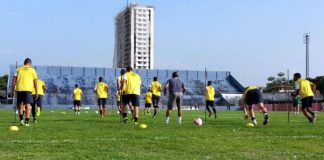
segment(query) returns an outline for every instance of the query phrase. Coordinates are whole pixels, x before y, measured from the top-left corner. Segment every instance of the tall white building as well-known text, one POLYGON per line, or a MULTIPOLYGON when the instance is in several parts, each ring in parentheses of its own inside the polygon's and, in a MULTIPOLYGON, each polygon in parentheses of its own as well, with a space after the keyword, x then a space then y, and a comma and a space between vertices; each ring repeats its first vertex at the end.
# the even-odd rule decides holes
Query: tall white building
POLYGON ((135 4, 129 4, 126 8, 119 12, 115 18, 115 47, 113 63, 113 67, 124 68, 128 66, 131 66, 136 69, 153 69, 154 49, 154 7, 135 4))

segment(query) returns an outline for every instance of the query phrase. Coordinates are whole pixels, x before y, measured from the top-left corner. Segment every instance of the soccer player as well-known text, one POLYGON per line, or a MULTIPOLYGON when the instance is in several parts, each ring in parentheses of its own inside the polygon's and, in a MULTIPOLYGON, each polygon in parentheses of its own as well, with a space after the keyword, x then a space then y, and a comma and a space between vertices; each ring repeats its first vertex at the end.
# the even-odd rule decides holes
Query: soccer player
POLYGON ((168 89, 169 95, 167 108, 166 115, 166 124, 169 124, 169 122, 171 111, 174 107, 175 106, 177 106, 178 112, 178 124, 181 124, 182 122, 182 112, 181 108, 183 100, 183 94, 186 90, 184 85, 182 81, 179 78, 179 76, 177 72, 173 72, 172 74, 172 78, 167 81, 164 87, 164 92, 165 96, 168 89))
POLYGON ((120 90, 124 90, 122 97, 122 115, 125 123, 126 123, 128 119, 127 118, 126 105, 130 103, 131 103, 131 105, 134 109, 133 116, 135 125, 136 124, 138 124, 138 108, 140 104, 139 100, 140 96, 141 86, 142 83, 141 78, 137 73, 133 72, 133 71, 132 67, 127 67, 127 71, 122 78, 122 82, 120 88, 120 90))
POLYGON ((107 113, 106 108, 106 100, 108 96, 108 89, 109 89, 108 85, 104 82, 103 81, 103 77, 99 77, 99 83, 96 84, 95 89, 96 94, 97 92, 98 104, 99 110, 101 118, 103 118, 106 113, 107 113))
POLYGON ((45 84, 42 80, 38 79, 37 82, 38 89, 37 87, 38 92, 38 96, 34 95, 36 94, 35 87, 33 90, 32 95, 33 93, 34 102, 31 104, 32 108, 32 114, 34 122, 35 123, 37 123, 37 119, 36 116, 39 116, 42 109, 42 102, 44 94, 44 90, 45 92, 46 90, 47 89, 45 84))
POLYGON ((299 95, 295 96, 293 92, 291 95, 293 100, 292 99, 293 103, 294 113, 295 115, 299 114, 299 110, 301 102, 300 96, 299 95))
POLYGON ((73 92, 74 104, 74 110, 76 115, 79 115, 80 113, 81 101, 81 97, 82 99, 83 94, 82 90, 79 88, 78 84, 75 84, 75 88, 73 92))
POLYGON ((162 87, 161 83, 157 81, 157 77, 155 77, 154 76, 153 81, 150 86, 150 87, 152 91, 152 100, 154 109, 154 113, 153 118, 156 118, 156 115, 159 108, 159 104, 162 88, 162 87))
POLYGON ((151 115, 149 112, 152 105, 152 92, 150 88, 149 88, 146 94, 144 100, 145 98, 145 103, 144 116, 147 112, 148 115, 151 115))
MULTIPOLYGON (((120 75, 117 79, 117 86, 119 93, 121 97, 120 101, 122 101, 122 96, 124 93, 124 88, 119 88, 121 87, 122 79, 122 78, 126 72, 125 69, 121 69, 120 74, 120 75)), ((130 102, 128 105, 128 106, 131 111, 131 112, 134 117, 134 108, 131 104, 130 102)), ((121 115, 121 102, 119 106, 119 108, 118 106, 120 112, 119 112, 121 115)), ((118 104, 118 99, 117 102, 118 104)))
POLYGON ((16 73, 12 83, 13 85, 12 92, 13 94, 16 90, 17 98, 17 106, 19 111, 20 125, 22 125, 29 126, 29 122, 31 106, 31 103, 33 103, 33 99, 32 92, 34 88, 35 90, 35 99, 39 98, 38 97, 38 90, 37 79, 38 79, 36 71, 31 67, 32 63, 31 59, 27 58, 24 61, 24 65, 20 67, 16 70, 16 73), (24 110, 25 112, 25 122, 24 119, 24 110))
POLYGON ((309 81, 301 78, 301 74, 299 73, 295 73, 293 78, 295 82, 295 90, 296 88, 294 95, 300 95, 301 99, 302 106, 301 109, 306 118, 308 119, 310 123, 314 123, 315 119, 316 121, 316 116, 314 112, 310 109, 312 106, 313 101, 314 97, 314 94, 316 90, 316 85, 309 81))
POLYGON ((211 107, 213 111, 215 119, 217 118, 216 109, 214 105, 215 97, 215 90, 213 86, 212 87, 212 82, 210 81, 208 81, 207 84, 205 91, 205 98, 206 108, 209 114, 209 118, 212 114, 212 112, 211 112, 209 107, 211 107))
POLYGON ((246 88, 243 94, 242 102, 242 106, 244 110, 244 118, 247 119, 248 119, 248 115, 247 110, 249 113, 250 117, 254 124, 255 125, 257 125, 257 123, 253 109, 253 105, 257 105, 259 109, 263 112, 264 118, 263 125, 267 125, 269 122, 269 117, 267 111, 267 110, 264 106, 263 102, 263 98, 260 90, 255 86, 250 86, 246 88))

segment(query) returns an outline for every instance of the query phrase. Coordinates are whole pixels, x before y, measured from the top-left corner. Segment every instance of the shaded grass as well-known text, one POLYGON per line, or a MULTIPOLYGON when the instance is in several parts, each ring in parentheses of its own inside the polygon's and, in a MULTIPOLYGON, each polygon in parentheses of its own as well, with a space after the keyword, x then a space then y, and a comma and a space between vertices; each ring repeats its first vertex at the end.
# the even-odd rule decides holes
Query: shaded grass
MULTIPOLYGON (((8 131, 9 126, 19 123, 13 123, 13 115, 11 110, 0 110, 0 159, 324 159, 324 142, 323 138, 324 132, 324 114, 318 113, 318 121, 314 124, 310 124, 301 114, 297 116, 291 115, 291 123, 287 123, 287 112, 274 112, 270 113, 270 120, 271 122, 269 126, 260 126, 253 128, 246 128, 242 113, 237 111, 229 112, 224 111, 220 112, 217 119, 207 118, 207 123, 199 127, 192 124, 193 117, 204 117, 204 111, 184 111, 183 123, 180 127, 177 123, 176 113, 172 113, 171 122, 168 126, 164 122, 164 111, 160 112, 157 119, 153 119, 147 115, 141 115, 140 122, 148 125, 148 129, 140 129, 132 123, 124 124, 120 122, 119 115, 114 111, 108 116, 100 120, 98 114, 95 114, 95 110, 89 110, 87 115, 84 111, 78 116, 74 115, 73 110, 57 110, 53 113, 49 110, 43 111, 38 124, 33 124, 29 127, 19 127, 21 131, 15 132, 8 131), (63 111, 66 112, 66 115, 59 114, 63 111)), ((262 115, 257 113, 258 122, 262 124, 262 115)))

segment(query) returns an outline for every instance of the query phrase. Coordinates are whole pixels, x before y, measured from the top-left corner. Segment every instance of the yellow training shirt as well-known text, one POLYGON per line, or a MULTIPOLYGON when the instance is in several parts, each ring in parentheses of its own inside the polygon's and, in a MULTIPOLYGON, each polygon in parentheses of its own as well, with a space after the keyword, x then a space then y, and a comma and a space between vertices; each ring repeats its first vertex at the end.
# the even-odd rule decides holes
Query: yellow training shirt
POLYGON ((245 97, 247 93, 251 90, 258 89, 258 87, 256 86, 251 86, 247 87, 248 88, 244 91, 244 95, 245 97))
POLYGON ((99 82, 98 84, 97 82, 96 89, 97 97, 100 98, 107 98, 108 96, 108 86, 107 84, 103 82, 99 82))
POLYGON ((299 89, 299 93, 301 97, 301 99, 305 98, 306 97, 314 96, 314 94, 312 90, 311 86, 313 83, 307 80, 303 79, 298 79, 296 82, 296 89, 299 89))
POLYGON ((16 74, 17 78, 16 85, 16 91, 25 91, 32 92, 34 88, 34 80, 37 80, 37 74, 35 70, 31 67, 27 66, 22 66, 18 68, 17 67, 16 74))
POLYGON ((73 94, 74 92, 74 100, 81 100, 82 92, 83 91, 79 88, 75 88, 77 89, 74 89, 73 94))
MULTIPOLYGON (((41 80, 38 79, 37 82, 37 87, 38 95, 42 95, 43 97, 44 93, 45 83, 41 80)), ((33 95, 36 93, 35 88, 34 88, 32 92, 33 95)))
POLYGON ((215 90, 213 86, 207 86, 206 89, 205 100, 208 101, 214 101, 215 100, 214 96, 215 98, 215 90))
POLYGON ((158 81, 154 81, 151 83, 151 87, 150 85, 152 92, 152 94, 157 96, 161 96, 161 92, 162 88, 161 82, 160 84, 158 81))
POLYGON ((132 71, 125 73, 124 77, 125 83, 124 94, 126 95, 131 94, 140 95, 141 87, 141 79, 139 75, 132 71))
POLYGON ((147 92, 145 96, 145 103, 147 103, 151 104, 152 102, 152 93, 151 92, 147 92))

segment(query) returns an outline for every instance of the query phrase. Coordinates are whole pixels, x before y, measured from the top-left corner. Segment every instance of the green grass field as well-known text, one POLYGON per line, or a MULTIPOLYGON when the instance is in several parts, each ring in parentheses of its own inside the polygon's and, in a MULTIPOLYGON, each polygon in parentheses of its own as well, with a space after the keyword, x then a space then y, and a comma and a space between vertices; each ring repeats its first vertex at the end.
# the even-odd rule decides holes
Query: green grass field
MULTIPOLYGON (((204 117, 204 111, 184 111, 183 123, 180 127, 177 123, 176 112, 172 114, 170 125, 165 125, 164 111, 160 112, 157 119, 153 119, 149 116, 140 115, 140 123, 148 124, 148 128, 142 129, 130 122, 126 124, 120 122, 119 115, 114 111, 109 110, 110 114, 103 119, 100 119, 98 114, 95 114, 95 110, 88 110, 87 115, 83 110, 79 116, 73 114, 73 110, 54 110, 54 114, 49 110, 44 110, 41 115, 37 124, 32 123, 30 127, 19 126, 20 131, 14 132, 7 129, 12 125, 18 125, 18 123, 13 123, 14 116, 11 110, 0 110, 0 159, 93 159, 198 159, 324 159, 324 114, 317 112, 317 120, 315 124, 311 124, 304 118, 302 114, 296 115, 291 115, 291 123, 287 124, 287 112, 270 112, 270 126, 260 126, 252 128, 246 128, 242 112, 235 111, 229 112, 225 111, 219 112, 218 119, 208 118, 208 123, 198 126, 191 124, 194 117, 204 117), (66 115, 60 113, 64 111, 66 115)), ((262 115, 257 112, 257 118, 260 125, 262 122, 262 115)))

